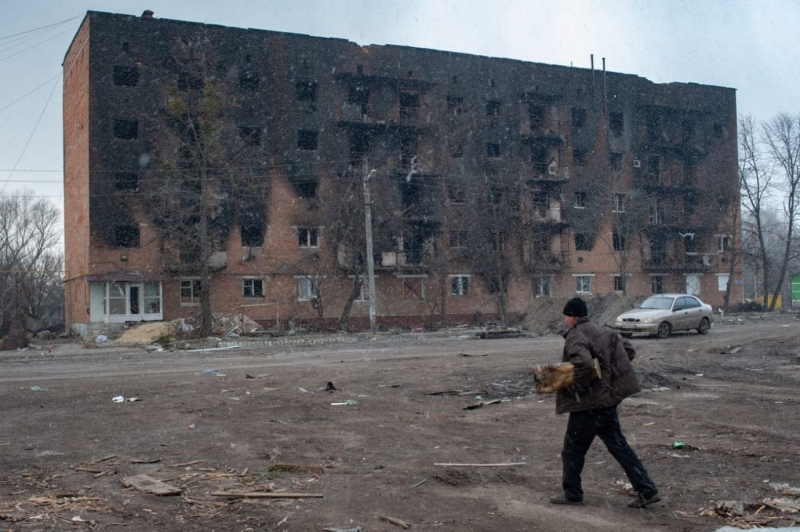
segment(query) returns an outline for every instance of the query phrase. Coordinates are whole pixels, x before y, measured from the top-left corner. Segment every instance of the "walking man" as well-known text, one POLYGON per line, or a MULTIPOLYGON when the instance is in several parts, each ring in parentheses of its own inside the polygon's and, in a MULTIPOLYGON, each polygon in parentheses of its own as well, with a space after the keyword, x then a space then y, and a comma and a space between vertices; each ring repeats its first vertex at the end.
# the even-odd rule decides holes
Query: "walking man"
POLYGON ((566 303, 563 312, 569 328, 564 337, 563 361, 574 365, 573 385, 557 392, 556 403, 556 414, 570 413, 562 452, 563 470, 563 492, 550 498, 552 504, 583 504, 581 476, 586 454, 596 436, 601 439, 613 457, 620 463, 638 496, 627 505, 632 508, 643 508, 661 500, 657 489, 641 462, 622 434, 617 407, 622 400, 640 390, 631 362, 636 354, 632 345, 613 330, 589 321, 586 302, 577 296, 566 303), (601 372, 600 380, 591 381, 593 358, 598 360, 601 372))

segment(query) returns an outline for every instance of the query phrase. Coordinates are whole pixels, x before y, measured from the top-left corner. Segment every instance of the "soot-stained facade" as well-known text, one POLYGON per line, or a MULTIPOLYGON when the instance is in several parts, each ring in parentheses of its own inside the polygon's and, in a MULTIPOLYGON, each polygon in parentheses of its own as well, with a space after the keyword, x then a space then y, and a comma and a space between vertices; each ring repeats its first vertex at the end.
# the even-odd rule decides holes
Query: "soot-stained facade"
MULTIPOLYGON (((738 207, 735 90, 684 83, 655 84, 639 76, 397 46, 362 46, 343 40, 89 11, 64 60, 65 213, 67 321, 77 330, 88 333, 107 323, 170 319, 198 313, 202 290, 209 290, 213 312, 244 313, 269 328, 298 324, 362 327, 368 324, 363 177, 374 168, 371 185, 378 322, 389 326, 515 318, 536 297, 592 296, 612 292, 640 295, 663 292, 692 292, 714 305, 721 305, 730 273, 731 245, 739 228, 733 215, 738 207)), ((741 270, 733 268, 732 301, 741 299, 741 270)))

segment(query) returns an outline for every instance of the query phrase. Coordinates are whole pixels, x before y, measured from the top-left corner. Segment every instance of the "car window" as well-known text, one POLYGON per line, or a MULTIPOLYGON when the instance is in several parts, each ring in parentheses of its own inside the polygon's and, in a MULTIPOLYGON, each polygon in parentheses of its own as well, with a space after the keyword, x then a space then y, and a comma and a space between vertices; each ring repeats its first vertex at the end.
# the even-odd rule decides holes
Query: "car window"
POLYGON ((681 298, 677 298, 677 299, 673 308, 673 312, 674 311, 682 310, 686 308, 686 304, 685 299, 687 298, 682 297, 681 298))
POLYGON ((644 309, 650 309, 667 310, 671 308, 674 298, 671 297, 655 296, 647 299, 641 304, 639 308, 644 309))
POLYGON ((702 306, 702 305, 699 300, 693 297, 686 297, 686 304, 687 302, 686 308, 698 308, 702 306))

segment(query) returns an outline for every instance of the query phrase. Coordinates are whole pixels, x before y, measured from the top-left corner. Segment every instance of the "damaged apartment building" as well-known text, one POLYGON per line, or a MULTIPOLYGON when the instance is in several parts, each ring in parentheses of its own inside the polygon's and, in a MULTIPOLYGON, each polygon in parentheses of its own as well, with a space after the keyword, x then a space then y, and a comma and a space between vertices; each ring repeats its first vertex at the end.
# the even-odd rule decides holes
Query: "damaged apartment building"
POLYGON ((245 314, 265 327, 282 329, 303 323, 318 327, 366 327, 369 314, 365 230, 364 181, 369 172, 378 323, 390 326, 514 319, 537 297, 593 296, 613 292, 635 295, 690 291, 715 306, 720 306, 732 271, 732 301, 741 300, 741 268, 730 269, 731 247, 739 230, 735 90, 684 83, 656 84, 635 75, 606 72, 605 67, 575 68, 398 46, 363 46, 344 40, 161 19, 146 11, 142 17, 89 11, 64 58, 66 316, 71 328, 85 334, 110 324, 197 316, 204 294, 214 312, 245 314))

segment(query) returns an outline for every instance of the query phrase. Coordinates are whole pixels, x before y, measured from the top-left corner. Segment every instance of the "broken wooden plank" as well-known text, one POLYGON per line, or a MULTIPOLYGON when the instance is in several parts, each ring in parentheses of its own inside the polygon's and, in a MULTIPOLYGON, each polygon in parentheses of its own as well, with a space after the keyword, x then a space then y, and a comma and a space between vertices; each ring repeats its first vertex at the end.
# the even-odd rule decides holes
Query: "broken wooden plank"
POLYGON ((151 464, 160 463, 161 459, 159 458, 156 458, 152 459, 131 459, 130 462, 132 464, 151 464))
POLYGON ((434 463, 435 466, 454 467, 505 467, 527 465, 529 464, 526 462, 510 462, 508 463, 489 463, 485 464, 477 463, 434 463))
POLYGON ((382 515, 380 515, 379 518, 389 523, 404 529, 407 529, 411 527, 411 524, 396 518, 391 517, 382 515))
POLYGON ((76 466, 72 468, 72 469, 76 471, 96 474, 103 473, 107 470, 104 469, 94 468, 85 467, 81 466, 76 466))
POLYGON ((494 399, 496 400, 485 401, 481 401, 477 403, 464 407, 464 410, 470 410, 479 408, 490 405, 501 403, 503 401, 500 399, 494 399))
POLYGON ((117 458, 117 455, 110 455, 105 457, 89 462, 89 464, 96 464, 110 460, 114 458, 117 458))
POLYGON ((181 494, 183 490, 144 474, 134 475, 135 476, 124 477, 121 481, 124 486, 136 488, 136 490, 161 496, 170 495, 176 495, 181 494))
POLYGON ((192 461, 170 465, 170 467, 185 467, 193 465, 204 462, 204 460, 196 460, 192 461))
POLYGON ((263 492, 248 492, 231 491, 227 492, 213 492, 209 495, 215 497, 238 498, 263 498, 286 499, 315 498, 324 498, 324 494, 318 493, 285 493, 263 492))

